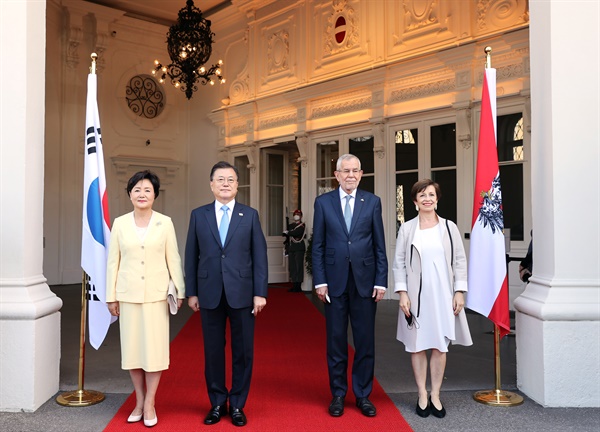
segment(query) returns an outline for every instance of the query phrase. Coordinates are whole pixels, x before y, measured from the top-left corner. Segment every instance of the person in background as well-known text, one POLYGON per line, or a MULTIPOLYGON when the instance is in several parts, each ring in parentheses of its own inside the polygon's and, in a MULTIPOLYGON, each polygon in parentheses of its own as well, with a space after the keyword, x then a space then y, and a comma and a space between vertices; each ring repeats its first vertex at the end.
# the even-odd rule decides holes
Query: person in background
POLYGON ((532 258, 533 238, 533 234, 531 229, 531 240, 529 244, 527 253, 523 260, 520 263, 519 268, 519 272, 520 278, 523 282, 528 283, 530 278, 532 274, 532 268, 533 262, 532 258))
POLYGON ((418 391, 416 413, 423 418, 431 414, 442 419, 446 412, 440 399, 440 390, 443 381, 449 342, 469 346, 472 342, 464 309, 464 294, 467 290, 467 270, 466 257, 459 230, 454 223, 437 215, 436 211, 441 192, 439 185, 428 178, 413 184, 411 195, 419 215, 405 223, 399 228, 393 265, 395 291, 400 294, 397 339, 403 343, 406 351, 412 353, 411 360, 418 391), (429 364, 431 391, 429 398, 427 393, 428 349, 431 353, 429 364))
POLYGON ((330 390, 333 398, 329 406, 329 414, 337 418, 344 413, 344 401, 348 386, 347 380, 348 358, 348 322, 350 318, 355 350, 352 372, 352 387, 357 406, 363 415, 370 417, 376 416, 376 408, 369 398, 373 387, 375 348, 375 319, 377 304, 384 296, 388 279, 388 269, 380 198, 358 188, 362 175, 360 160, 355 155, 345 154, 337 159, 335 176, 341 187, 316 198, 314 206, 312 260, 314 285, 319 299, 324 302, 327 340, 327 358, 330 390))
POLYGON ((306 228, 304 222, 302 222, 302 210, 296 209, 293 214, 294 222, 288 225, 287 230, 283 232, 289 239, 288 257, 289 275, 291 281, 293 285, 291 289, 288 290, 291 292, 302 292, 301 286, 303 281, 304 271, 304 258, 306 249, 305 240, 304 242, 306 228))
POLYGON ((247 424, 247 418, 243 410, 249 393, 254 355, 254 330, 256 317, 266 305, 268 278, 267 247, 257 211, 236 201, 239 175, 237 168, 226 162, 221 161, 214 165, 210 173, 210 187, 215 198, 213 202, 195 209, 191 213, 185 256, 186 295, 191 309, 200 313, 204 343, 205 377, 211 408, 203 422, 208 425, 217 424, 226 413, 228 400, 230 406, 229 413, 234 426, 243 426, 247 424), (231 334, 232 370, 231 389, 226 388, 225 367, 226 323, 229 319, 231 334))
POLYGON ((136 405, 127 421, 131 423, 143 420, 145 425, 149 427, 156 425, 158 421, 155 408, 155 398, 162 371, 169 368, 169 316, 167 300, 167 293, 170 277, 177 288, 178 308, 182 304, 185 293, 183 272, 174 227, 170 218, 153 210, 152 206, 159 193, 161 180, 153 173, 147 170, 136 173, 129 179, 126 189, 133 206, 133 211, 115 219, 112 228, 108 253, 106 287, 106 301, 111 315, 120 317, 121 367, 129 371, 135 391, 136 405))

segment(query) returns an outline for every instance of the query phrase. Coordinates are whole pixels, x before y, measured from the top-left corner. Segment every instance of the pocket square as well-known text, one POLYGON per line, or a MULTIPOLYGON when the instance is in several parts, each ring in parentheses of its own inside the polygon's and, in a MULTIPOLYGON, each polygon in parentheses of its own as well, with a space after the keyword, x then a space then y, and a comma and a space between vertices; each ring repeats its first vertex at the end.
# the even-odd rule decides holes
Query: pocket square
POLYGON ((176 288, 172 279, 169 279, 168 291, 167 296, 167 300, 169 307, 170 312, 172 315, 176 315, 178 310, 178 305, 177 292, 176 288))

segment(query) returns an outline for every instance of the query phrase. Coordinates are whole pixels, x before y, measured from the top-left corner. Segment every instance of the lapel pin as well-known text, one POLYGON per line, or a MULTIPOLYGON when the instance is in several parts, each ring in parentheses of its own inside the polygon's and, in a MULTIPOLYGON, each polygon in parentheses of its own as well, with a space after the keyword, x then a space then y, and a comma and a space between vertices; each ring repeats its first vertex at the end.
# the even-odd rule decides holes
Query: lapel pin
POLYGON ((361 198, 360 201, 364 202, 364 200, 365 199, 361 198))
POLYGON ((239 216, 243 216, 243 213, 238 213, 239 216))

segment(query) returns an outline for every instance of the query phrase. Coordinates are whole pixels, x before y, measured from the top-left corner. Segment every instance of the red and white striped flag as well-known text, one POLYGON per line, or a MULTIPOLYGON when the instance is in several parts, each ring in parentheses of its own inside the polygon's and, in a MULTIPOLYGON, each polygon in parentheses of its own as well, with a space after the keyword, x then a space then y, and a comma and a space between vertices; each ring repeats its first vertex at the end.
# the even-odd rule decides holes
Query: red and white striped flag
POLYGON ((97 100, 97 75, 89 73, 86 113, 86 133, 84 145, 84 186, 82 232, 81 266, 90 278, 88 295, 89 327, 89 337, 90 343, 96 350, 100 347, 108 331, 109 325, 117 319, 111 316, 106 305, 106 273, 107 257, 110 234, 110 221, 107 196, 102 142, 97 100))
POLYGON ((470 246, 468 277, 469 288, 466 305, 470 309, 486 316, 498 326, 501 338, 510 332, 509 303, 506 264, 506 257, 502 203, 496 137, 496 69, 486 67, 484 74, 476 175, 470 246))

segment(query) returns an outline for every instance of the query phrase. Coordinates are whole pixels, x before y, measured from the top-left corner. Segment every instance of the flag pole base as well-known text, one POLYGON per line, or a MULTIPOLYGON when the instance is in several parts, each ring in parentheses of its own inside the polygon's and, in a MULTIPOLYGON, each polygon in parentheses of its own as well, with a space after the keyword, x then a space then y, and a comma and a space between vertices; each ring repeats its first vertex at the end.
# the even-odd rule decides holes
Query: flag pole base
POLYGON ((508 391, 500 390, 496 389, 496 390, 479 391, 473 394, 473 399, 476 401, 483 404, 494 406, 498 406, 509 407, 521 405, 524 402, 523 397, 515 393, 508 391))
POLYGON ((83 407, 93 405, 101 402, 105 399, 105 395, 100 392, 92 390, 74 390, 76 391, 66 392, 60 395, 56 398, 57 403, 63 406, 76 407, 83 407))

